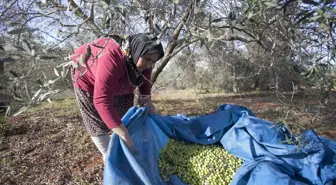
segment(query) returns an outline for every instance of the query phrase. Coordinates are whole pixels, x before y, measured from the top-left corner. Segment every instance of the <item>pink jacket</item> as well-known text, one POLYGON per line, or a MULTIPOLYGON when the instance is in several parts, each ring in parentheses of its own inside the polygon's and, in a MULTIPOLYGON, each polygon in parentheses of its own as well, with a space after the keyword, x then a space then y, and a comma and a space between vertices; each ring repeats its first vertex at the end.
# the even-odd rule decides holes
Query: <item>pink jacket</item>
MULTIPOLYGON (((93 65, 88 68, 81 68, 82 73, 86 72, 82 77, 78 78, 79 74, 76 69, 74 75, 74 80, 79 79, 73 85, 78 88, 93 94, 93 101, 94 105, 105 124, 111 129, 118 127, 121 123, 121 119, 114 108, 113 101, 113 97, 116 95, 120 95, 132 93, 136 89, 129 81, 127 76, 125 60, 125 56, 118 44, 114 40, 106 38, 100 38, 93 42, 81 46, 75 50, 72 60, 79 64, 77 59, 78 59, 82 53, 84 58, 88 44, 90 45, 92 55, 87 63, 88 66, 93 65), (102 49, 93 45, 102 46, 106 43, 106 45, 99 55, 99 56, 93 63, 93 59, 100 51, 102 49)), ((143 84, 139 88, 141 94, 145 95, 149 95, 151 91, 151 85, 145 80, 143 84)), ((150 79, 152 70, 150 69, 144 71, 144 76, 148 79, 150 79)))

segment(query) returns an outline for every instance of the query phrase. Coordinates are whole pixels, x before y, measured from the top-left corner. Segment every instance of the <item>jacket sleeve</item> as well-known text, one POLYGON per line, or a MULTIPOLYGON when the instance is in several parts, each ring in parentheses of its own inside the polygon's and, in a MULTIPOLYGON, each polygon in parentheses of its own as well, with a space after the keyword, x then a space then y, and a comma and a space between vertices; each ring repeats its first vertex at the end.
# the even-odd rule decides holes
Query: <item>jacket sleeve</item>
MULTIPOLYGON (((151 94, 151 90, 152 86, 150 82, 148 82, 145 78, 143 83, 139 88, 139 90, 142 95, 149 95, 151 94)), ((152 68, 145 70, 143 75, 149 80, 151 80, 151 78, 152 68)))
POLYGON ((121 119, 114 107, 113 98, 116 94, 119 88, 119 80, 121 75, 118 67, 115 61, 122 60, 121 55, 115 52, 109 52, 103 56, 99 58, 95 78, 94 92, 93 99, 94 105, 100 116, 106 125, 111 129, 118 127, 121 123, 121 119))

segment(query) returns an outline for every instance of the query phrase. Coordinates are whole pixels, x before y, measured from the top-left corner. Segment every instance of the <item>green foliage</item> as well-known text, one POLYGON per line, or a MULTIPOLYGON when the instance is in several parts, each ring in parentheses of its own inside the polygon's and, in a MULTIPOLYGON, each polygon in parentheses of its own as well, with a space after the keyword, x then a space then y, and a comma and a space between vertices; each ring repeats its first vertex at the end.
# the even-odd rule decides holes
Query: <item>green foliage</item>
POLYGON ((61 70, 56 69, 53 71, 50 70, 63 58, 57 54, 62 50, 53 49, 55 50, 47 51, 43 48, 45 43, 39 43, 40 40, 36 37, 30 38, 25 35, 21 35, 21 40, 17 43, 9 37, 7 37, 7 43, 2 45, 4 57, 5 59, 7 57, 6 63, 4 71, 1 75, 2 84, 7 84, 7 86, 1 90, 6 94, 11 93, 14 97, 22 106, 22 108, 12 115, 18 115, 26 110, 30 106, 44 100, 48 100, 52 96, 62 90, 62 88, 67 88, 68 75, 67 74, 69 70, 68 68, 61 66, 61 70))

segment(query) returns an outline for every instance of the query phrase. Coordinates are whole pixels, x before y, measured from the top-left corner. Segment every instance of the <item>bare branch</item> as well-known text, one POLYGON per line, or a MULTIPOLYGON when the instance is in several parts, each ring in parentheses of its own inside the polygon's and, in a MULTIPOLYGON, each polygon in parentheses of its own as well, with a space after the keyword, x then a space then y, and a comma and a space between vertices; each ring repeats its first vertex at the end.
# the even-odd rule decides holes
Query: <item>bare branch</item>
POLYGON ((47 32, 43 30, 38 28, 38 30, 42 33, 47 35, 55 40, 62 42, 63 41, 53 36, 47 32))
MULTIPOLYGON (((94 21, 90 19, 90 17, 86 15, 83 11, 74 1, 75 0, 68 0, 68 4, 69 2, 71 6, 76 10, 75 13, 78 16, 85 22, 82 23, 86 23, 92 30, 95 35, 99 37, 103 34, 100 29, 97 25, 95 25, 94 21)), ((93 7, 93 2, 92 5, 93 7)))
POLYGON ((28 10, 35 4, 37 0, 33 0, 26 9, 27 10, 28 10))
MULTIPOLYGON (((152 78, 151 81, 154 84, 159 74, 161 73, 165 66, 166 66, 173 55, 171 55, 178 44, 177 41, 180 33, 186 21, 187 21, 190 14, 193 9, 193 5, 191 4, 188 9, 189 10, 186 10, 182 17, 180 21, 173 32, 173 33, 166 49, 166 53, 164 57, 161 60, 157 68, 153 72, 152 78)), ((181 50, 184 48, 180 48, 181 50)), ((186 47, 185 45, 184 47, 186 47)))
POLYGON ((27 80, 24 80, 24 82, 26 94, 29 100, 31 100, 31 95, 28 85, 27 80))
POLYGON ((74 33, 72 33, 70 34, 62 40, 53 46, 45 50, 48 51, 56 47, 71 37, 74 33))
POLYGON ((246 43, 257 42, 257 40, 249 40, 240 36, 234 35, 230 36, 221 36, 223 37, 214 38, 214 40, 218 40, 231 41, 238 40, 246 43))
POLYGON ((182 28, 184 27, 182 26, 186 23, 185 22, 189 16, 190 13, 192 9, 192 4, 189 8, 184 14, 179 23, 173 32, 171 39, 171 41, 175 41, 177 40, 182 28))
POLYGON ((254 34, 247 31, 247 28, 236 27, 236 26, 225 25, 223 26, 214 26, 212 27, 219 28, 224 28, 231 29, 231 28, 238 31, 242 32, 250 36, 251 38, 256 39, 257 39, 255 35, 254 34))
POLYGON ((8 4, 5 10, 0 13, 0 17, 2 17, 8 10, 12 8, 12 7, 17 1, 18 0, 13 0, 12 2, 8 4))
POLYGON ((174 56, 177 54, 185 48, 191 44, 196 42, 200 40, 199 39, 195 39, 191 41, 184 44, 177 48, 175 48, 174 52, 169 55, 169 57, 173 57, 174 56))
POLYGON ((88 20, 94 22, 94 1, 92 1, 91 4, 90 14, 88 18, 88 20))

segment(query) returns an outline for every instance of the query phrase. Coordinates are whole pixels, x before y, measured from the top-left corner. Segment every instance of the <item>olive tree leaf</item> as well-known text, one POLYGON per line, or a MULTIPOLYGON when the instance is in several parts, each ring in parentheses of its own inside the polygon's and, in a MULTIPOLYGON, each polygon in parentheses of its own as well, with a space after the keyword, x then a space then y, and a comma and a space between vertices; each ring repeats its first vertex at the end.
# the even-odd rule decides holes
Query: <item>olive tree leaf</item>
POLYGON ((20 107, 19 111, 18 111, 12 116, 14 117, 19 115, 28 109, 28 106, 25 106, 21 108, 20 107))
POLYGON ((31 50, 32 50, 30 43, 25 39, 23 40, 22 41, 23 45, 22 43, 24 50, 25 48, 25 51, 31 54, 31 50))
POLYGON ((23 51, 24 53, 25 49, 19 46, 17 46, 12 44, 8 44, 6 45, 5 45, 3 49, 6 51, 16 50, 23 51))
POLYGON ((52 84, 53 84, 62 78, 58 77, 56 79, 52 80, 50 80, 43 84, 45 85, 42 86, 47 87, 52 84))
POLYGON ((220 22, 225 20, 225 18, 221 17, 223 18, 217 18, 210 21, 213 23, 220 22))
POLYGON ((12 26, 16 26, 21 25, 21 23, 13 21, 6 21, 5 23, 8 25, 12 26))
POLYGON ((320 25, 320 29, 324 31, 330 30, 329 29, 329 28, 325 23, 321 23, 320 25))
POLYGON ((73 67, 74 68, 78 68, 79 66, 76 62, 72 61, 70 63, 73 67))
POLYGON ((32 100, 34 101, 38 96, 42 90, 42 88, 41 88, 33 95, 32 100))
POLYGON ((79 59, 77 60, 79 60, 79 64, 83 67, 86 67, 86 64, 85 64, 83 55, 80 55, 79 59))
POLYGON ((276 3, 268 1, 264 2, 265 5, 269 7, 277 7, 278 5, 276 3))
POLYGON ((43 94, 44 95, 41 95, 37 101, 42 101, 49 98, 50 97, 55 94, 59 93, 61 90, 57 89, 58 90, 53 90, 43 94))
POLYGON ((88 45, 85 56, 84 61, 85 65, 91 56, 92 54, 92 53, 90 45, 88 45))
POLYGON ((32 31, 28 28, 16 28, 18 29, 14 29, 6 33, 11 34, 20 34, 25 32, 32 31))
POLYGON ((36 50, 33 48, 32 47, 31 54, 34 58, 36 55, 36 50))
POLYGON ((312 17, 308 20, 312 21, 316 21, 322 17, 321 15, 317 15, 317 16, 312 17))
POLYGON ((9 70, 10 74, 17 78, 21 77, 20 76, 19 74, 11 70, 9 70))
POLYGON ((61 77, 63 77, 63 78, 68 74, 69 70, 69 68, 67 67, 63 67, 61 73, 61 77))
POLYGON ((43 82, 39 79, 36 80, 38 81, 34 82, 39 85, 41 88, 43 86, 43 82))
POLYGON ((36 59, 45 60, 53 59, 57 59, 59 57, 52 56, 38 55, 37 54, 36 59))
POLYGON ((59 77, 60 75, 56 68, 54 68, 54 73, 57 74, 55 75, 59 77))
POLYGON ((21 58, 22 57, 18 55, 14 55, 12 56, 0 58, 0 62, 13 62, 21 58))
POLYGON ((11 62, 16 60, 11 57, 3 57, 5 58, 0 58, 0 62, 11 62))
POLYGON ((302 0, 302 1, 304 4, 315 5, 315 6, 319 4, 318 3, 312 0, 302 0))
POLYGON ((73 32, 74 34, 78 34, 80 30, 80 26, 78 26, 80 25, 76 26, 74 31, 73 32))
POLYGON ((194 14, 196 15, 201 13, 203 11, 198 7, 194 7, 194 14))

